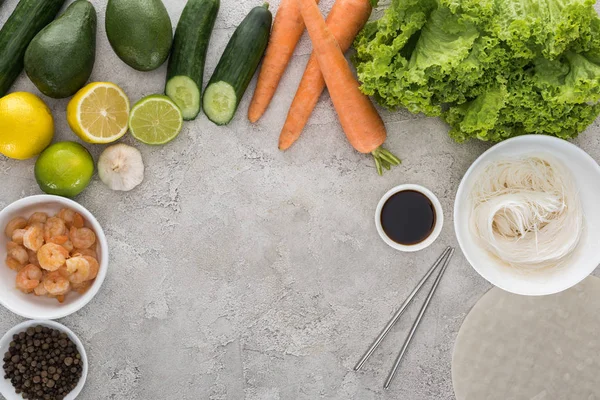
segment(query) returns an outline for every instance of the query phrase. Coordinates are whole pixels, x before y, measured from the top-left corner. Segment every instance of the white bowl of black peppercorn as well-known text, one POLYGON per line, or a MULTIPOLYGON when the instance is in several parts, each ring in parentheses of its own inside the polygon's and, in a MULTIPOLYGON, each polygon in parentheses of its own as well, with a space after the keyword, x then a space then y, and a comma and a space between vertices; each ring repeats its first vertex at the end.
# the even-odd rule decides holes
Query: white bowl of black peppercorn
MULTIPOLYGON (((47 320, 28 320, 17 325, 7 332, 0 340, 0 354, 4 359, 6 354, 9 350, 10 345, 13 340, 13 336, 22 332, 26 332, 30 328, 34 329, 38 326, 45 327, 56 330, 67 335, 70 341, 74 343, 80 356, 75 363, 81 364, 81 376, 76 386, 61 399, 66 400, 75 400, 85 385, 88 369, 88 362, 85 350, 82 343, 79 339, 70 329, 59 323, 47 320)), ((0 380, 0 393, 8 400, 23 400, 22 394, 17 394, 16 390, 10 380, 5 378, 6 372, 3 367, 2 372, 2 376, 0 380)), ((72 367, 75 360, 65 363, 72 367)), ((54 396, 49 399, 60 399, 60 396, 54 396)), ((45 399, 42 395, 39 399, 45 399)), ((63 368, 67 368, 66 364, 63 368)), ((75 359, 77 357, 70 357, 75 359)))

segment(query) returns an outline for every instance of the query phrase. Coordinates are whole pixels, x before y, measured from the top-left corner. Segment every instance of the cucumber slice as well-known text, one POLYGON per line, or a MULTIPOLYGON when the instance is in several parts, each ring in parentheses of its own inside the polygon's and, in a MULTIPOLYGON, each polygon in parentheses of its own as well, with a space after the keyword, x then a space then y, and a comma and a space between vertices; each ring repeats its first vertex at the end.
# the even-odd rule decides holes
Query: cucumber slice
POLYGON ((223 80, 215 83, 210 84, 205 91, 203 102, 204 111, 209 119, 217 125, 224 125, 230 122, 233 118, 238 104, 236 92, 233 86, 223 80))
POLYGON ((195 119, 200 110, 201 104, 200 105, 201 94, 197 84, 190 78, 186 76, 175 76, 167 82, 165 93, 174 101, 181 110, 184 120, 190 120, 195 119))
POLYGON ((272 16, 267 4, 253 8, 237 28, 227 45, 205 91, 203 103, 205 113, 215 124, 224 125, 231 121, 242 98, 262 58, 268 43, 272 20, 272 16))

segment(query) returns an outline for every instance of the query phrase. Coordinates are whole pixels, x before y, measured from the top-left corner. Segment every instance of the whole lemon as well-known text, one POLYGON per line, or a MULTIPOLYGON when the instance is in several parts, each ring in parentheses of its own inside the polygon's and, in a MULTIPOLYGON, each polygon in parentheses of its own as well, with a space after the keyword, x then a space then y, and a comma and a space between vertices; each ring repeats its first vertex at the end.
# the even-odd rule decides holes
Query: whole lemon
POLYGON ((33 94, 25 92, 15 92, 0 98, 0 152, 8 157, 21 160, 30 158, 39 154, 51 143, 54 133, 54 121, 50 110, 40 98, 33 94))

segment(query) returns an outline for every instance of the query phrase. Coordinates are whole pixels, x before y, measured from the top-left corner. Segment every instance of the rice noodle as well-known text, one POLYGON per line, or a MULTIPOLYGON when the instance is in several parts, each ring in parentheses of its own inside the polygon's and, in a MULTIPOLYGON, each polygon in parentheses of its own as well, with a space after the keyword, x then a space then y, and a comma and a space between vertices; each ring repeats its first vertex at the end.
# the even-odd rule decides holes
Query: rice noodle
POLYGON ((485 249, 512 267, 529 271, 561 266, 574 251, 579 243, 583 228, 583 215, 581 203, 572 177, 560 162, 550 157, 537 155, 525 158, 509 159, 489 164, 477 179, 471 195, 472 207, 471 220, 471 231, 485 249))

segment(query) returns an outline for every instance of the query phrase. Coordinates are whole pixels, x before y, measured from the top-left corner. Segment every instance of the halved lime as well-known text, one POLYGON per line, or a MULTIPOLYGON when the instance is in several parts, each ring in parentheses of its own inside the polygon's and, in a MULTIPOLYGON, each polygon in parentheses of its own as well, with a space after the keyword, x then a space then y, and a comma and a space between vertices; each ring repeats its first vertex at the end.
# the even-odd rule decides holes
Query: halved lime
POLYGON ((138 140, 146 144, 153 145, 159 145, 167 143, 177 137, 181 130, 183 125, 183 119, 181 111, 177 106, 169 97, 162 95, 151 95, 142 99, 135 104, 130 113, 129 126, 132 135, 138 140))

